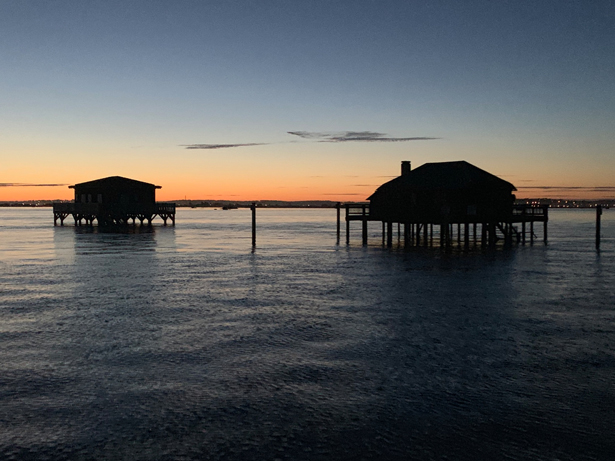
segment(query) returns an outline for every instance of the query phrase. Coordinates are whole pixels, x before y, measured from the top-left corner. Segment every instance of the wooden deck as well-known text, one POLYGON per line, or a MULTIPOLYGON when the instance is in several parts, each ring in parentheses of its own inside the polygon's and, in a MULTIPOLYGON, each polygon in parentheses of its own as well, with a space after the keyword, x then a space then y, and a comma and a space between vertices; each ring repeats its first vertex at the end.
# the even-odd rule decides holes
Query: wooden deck
POLYGON ((153 219, 158 216, 163 220, 165 225, 170 218, 172 225, 175 225, 176 204, 168 202, 157 202, 152 205, 131 205, 119 208, 115 208, 111 209, 100 203, 90 203, 66 202, 66 203, 53 203, 54 225, 58 225, 58 220, 60 221, 60 225, 64 225, 64 221, 69 215, 72 216, 77 226, 84 225, 92 225, 95 219, 99 225, 117 225, 130 224, 131 219, 133 226, 138 219, 142 226, 145 222, 150 226, 153 219))
MULTIPOLYGON (((492 245, 501 240, 508 244, 515 242, 525 244, 528 239, 532 244, 536 238, 534 223, 543 223, 542 230, 543 241, 547 243, 548 227, 548 206, 514 205, 511 215, 507 219, 494 222, 480 222, 472 216, 467 216, 465 220, 457 222, 424 222, 418 219, 400 223, 382 222, 382 239, 390 248, 393 238, 393 224, 397 224, 398 241, 400 240, 403 226, 403 239, 405 245, 433 245, 434 225, 440 228, 438 233, 441 246, 453 245, 454 241, 461 245, 469 246, 471 242, 475 244, 492 245)), ((367 245, 368 235, 368 222, 381 221, 370 216, 370 203, 346 203, 337 206, 345 208, 346 234, 346 243, 350 242, 350 222, 359 220, 362 224, 362 243, 367 245)), ((338 213, 338 240, 339 238, 339 211, 338 213)))

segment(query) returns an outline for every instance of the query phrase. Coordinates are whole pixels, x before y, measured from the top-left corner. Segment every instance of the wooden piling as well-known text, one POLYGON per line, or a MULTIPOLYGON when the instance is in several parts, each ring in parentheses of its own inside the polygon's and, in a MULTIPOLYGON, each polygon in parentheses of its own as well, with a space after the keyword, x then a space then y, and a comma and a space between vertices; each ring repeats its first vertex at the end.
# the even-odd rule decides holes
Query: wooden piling
POLYGON ((450 249, 451 239, 451 227, 452 225, 445 221, 440 224, 440 246, 446 250, 450 249))
POLYGON ((346 218, 345 216, 346 222, 346 243, 348 246, 350 237, 349 238, 350 228, 349 210, 349 206, 347 203, 345 207, 346 211, 346 218))
POLYGON ((533 245, 534 239, 534 223, 533 219, 530 223, 530 244, 533 245))
POLYGON ((444 223, 441 223, 440 226, 440 247, 443 248, 444 248, 445 242, 445 237, 446 231, 448 227, 448 224, 444 223))
POLYGON ((256 245, 256 204, 254 201, 251 206, 252 216, 252 246, 255 247, 256 245))
POLYGON ((466 222, 464 225, 464 245, 466 249, 469 248, 469 222, 466 222))
POLYGON ((387 247, 390 248, 392 247, 392 241, 393 227, 393 223, 391 222, 387 222, 387 247))
POLYGON ((406 222, 405 224, 404 222, 404 248, 407 249, 410 245, 409 230, 410 232, 410 224, 406 222))
POLYGON ((505 242, 504 242, 506 247, 510 247, 512 244, 512 224, 510 223, 504 223, 503 227, 504 231, 504 236, 505 242))
POLYGON ((596 210, 596 239, 595 246, 598 251, 600 248, 600 243, 601 225, 601 221, 602 209, 601 205, 597 205, 596 210))
POLYGON ((366 206, 364 203, 362 206, 362 241, 363 245, 367 245, 368 237, 368 226, 367 221, 366 206))
POLYGON ((496 231, 496 227, 495 223, 491 222, 489 223, 488 224, 488 240, 489 246, 494 247, 496 244, 496 238, 497 240, 496 231))
POLYGON ((339 245, 340 239, 340 213, 341 203, 339 202, 338 201, 336 205, 337 219, 337 234, 336 232, 337 238, 337 242, 339 245))
POLYGON ((549 221, 549 205, 544 205, 543 207, 545 218, 544 223, 543 221, 542 235, 544 242, 547 243, 547 224, 549 221))

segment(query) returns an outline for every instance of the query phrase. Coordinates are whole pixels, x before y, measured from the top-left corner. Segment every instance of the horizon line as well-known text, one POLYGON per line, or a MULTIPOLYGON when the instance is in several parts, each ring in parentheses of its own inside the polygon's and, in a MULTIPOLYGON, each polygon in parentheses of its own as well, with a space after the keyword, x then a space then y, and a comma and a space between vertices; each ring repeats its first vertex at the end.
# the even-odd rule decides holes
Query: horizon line
MULTIPOLYGON (((274 199, 235 199, 231 198, 209 199, 191 199, 186 198, 182 199, 158 200, 155 202, 247 202, 276 202, 295 203, 314 202, 343 203, 346 202, 342 200, 322 199, 300 199, 296 200, 274 199)), ((515 201, 525 200, 526 201, 530 200, 571 201, 593 202, 600 201, 611 201, 615 202, 615 197, 586 198, 572 197, 525 197, 521 198, 516 198, 515 201)), ((28 199, 24 200, 0 200, 0 204, 15 204, 26 203, 30 204, 34 203, 43 202, 51 203, 56 202, 73 202, 75 199, 28 199)), ((363 200, 358 200, 364 202, 370 202, 367 199, 363 200)), ((339 194, 343 196, 348 194, 339 194)), ((347 202, 357 202, 351 201, 347 200, 347 202)))

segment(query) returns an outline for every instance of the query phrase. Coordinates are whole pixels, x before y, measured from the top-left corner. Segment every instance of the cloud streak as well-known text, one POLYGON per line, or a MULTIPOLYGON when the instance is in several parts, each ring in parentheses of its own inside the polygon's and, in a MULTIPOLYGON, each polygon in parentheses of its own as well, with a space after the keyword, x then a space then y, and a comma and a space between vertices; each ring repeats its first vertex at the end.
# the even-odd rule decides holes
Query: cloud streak
POLYGON ((68 184, 46 184, 26 183, 0 183, 0 187, 53 187, 68 186, 68 184))
POLYGON ((519 186, 518 189, 548 190, 563 190, 596 191, 615 191, 615 186, 519 186))
POLYGON ((320 195, 327 196, 363 196, 366 194, 354 193, 324 193, 320 195))
POLYGON ((440 138, 432 137, 391 137, 384 133, 368 131, 364 131, 326 132, 290 131, 286 133, 305 139, 317 142, 339 143, 340 142, 401 142, 414 141, 435 140, 440 138))
MULTIPOLYGON (((299 131, 289 131, 286 133, 303 139, 306 142, 331 143, 354 142, 402 142, 415 141, 436 140, 441 138, 433 137, 392 137, 384 133, 369 131, 318 132, 299 131)), ((265 145, 291 143, 300 141, 285 141, 283 142, 245 143, 211 144, 183 144, 179 146, 189 149, 196 149, 211 150, 265 145)))
POLYGON ((236 144, 198 144, 180 145, 188 149, 211 149, 209 150, 218 149, 233 148, 254 146, 267 145, 271 143, 238 143, 236 144))

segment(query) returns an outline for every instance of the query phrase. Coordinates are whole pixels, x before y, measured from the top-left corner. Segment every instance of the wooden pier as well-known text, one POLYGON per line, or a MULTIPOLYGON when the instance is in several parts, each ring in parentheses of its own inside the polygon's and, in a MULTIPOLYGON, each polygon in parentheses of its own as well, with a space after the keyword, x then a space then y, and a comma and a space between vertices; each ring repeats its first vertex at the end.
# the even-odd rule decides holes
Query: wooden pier
MULTIPOLYGON (((368 241, 368 222, 381 222, 382 230, 382 244, 392 248, 394 237, 394 227, 397 228, 397 243, 403 242, 405 247, 418 246, 434 246, 434 226, 437 246, 449 248, 455 246, 494 246, 499 242, 509 245, 515 243, 520 244, 533 243, 538 237, 536 233, 538 227, 535 223, 542 223, 541 235, 543 242, 547 243, 548 231, 548 206, 513 205, 511 215, 498 221, 482 222, 475 220, 470 216, 463 220, 458 220, 454 222, 438 221, 421 222, 411 219, 404 222, 383 221, 370 216, 370 203, 347 203, 339 205, 345 209, 346 233, 346 243, 350 244, 351 221, 361 221, 361 236, 362 244, 366 245, 368 241)), ((338 213, 338 230, 340 218, 338 213)))

